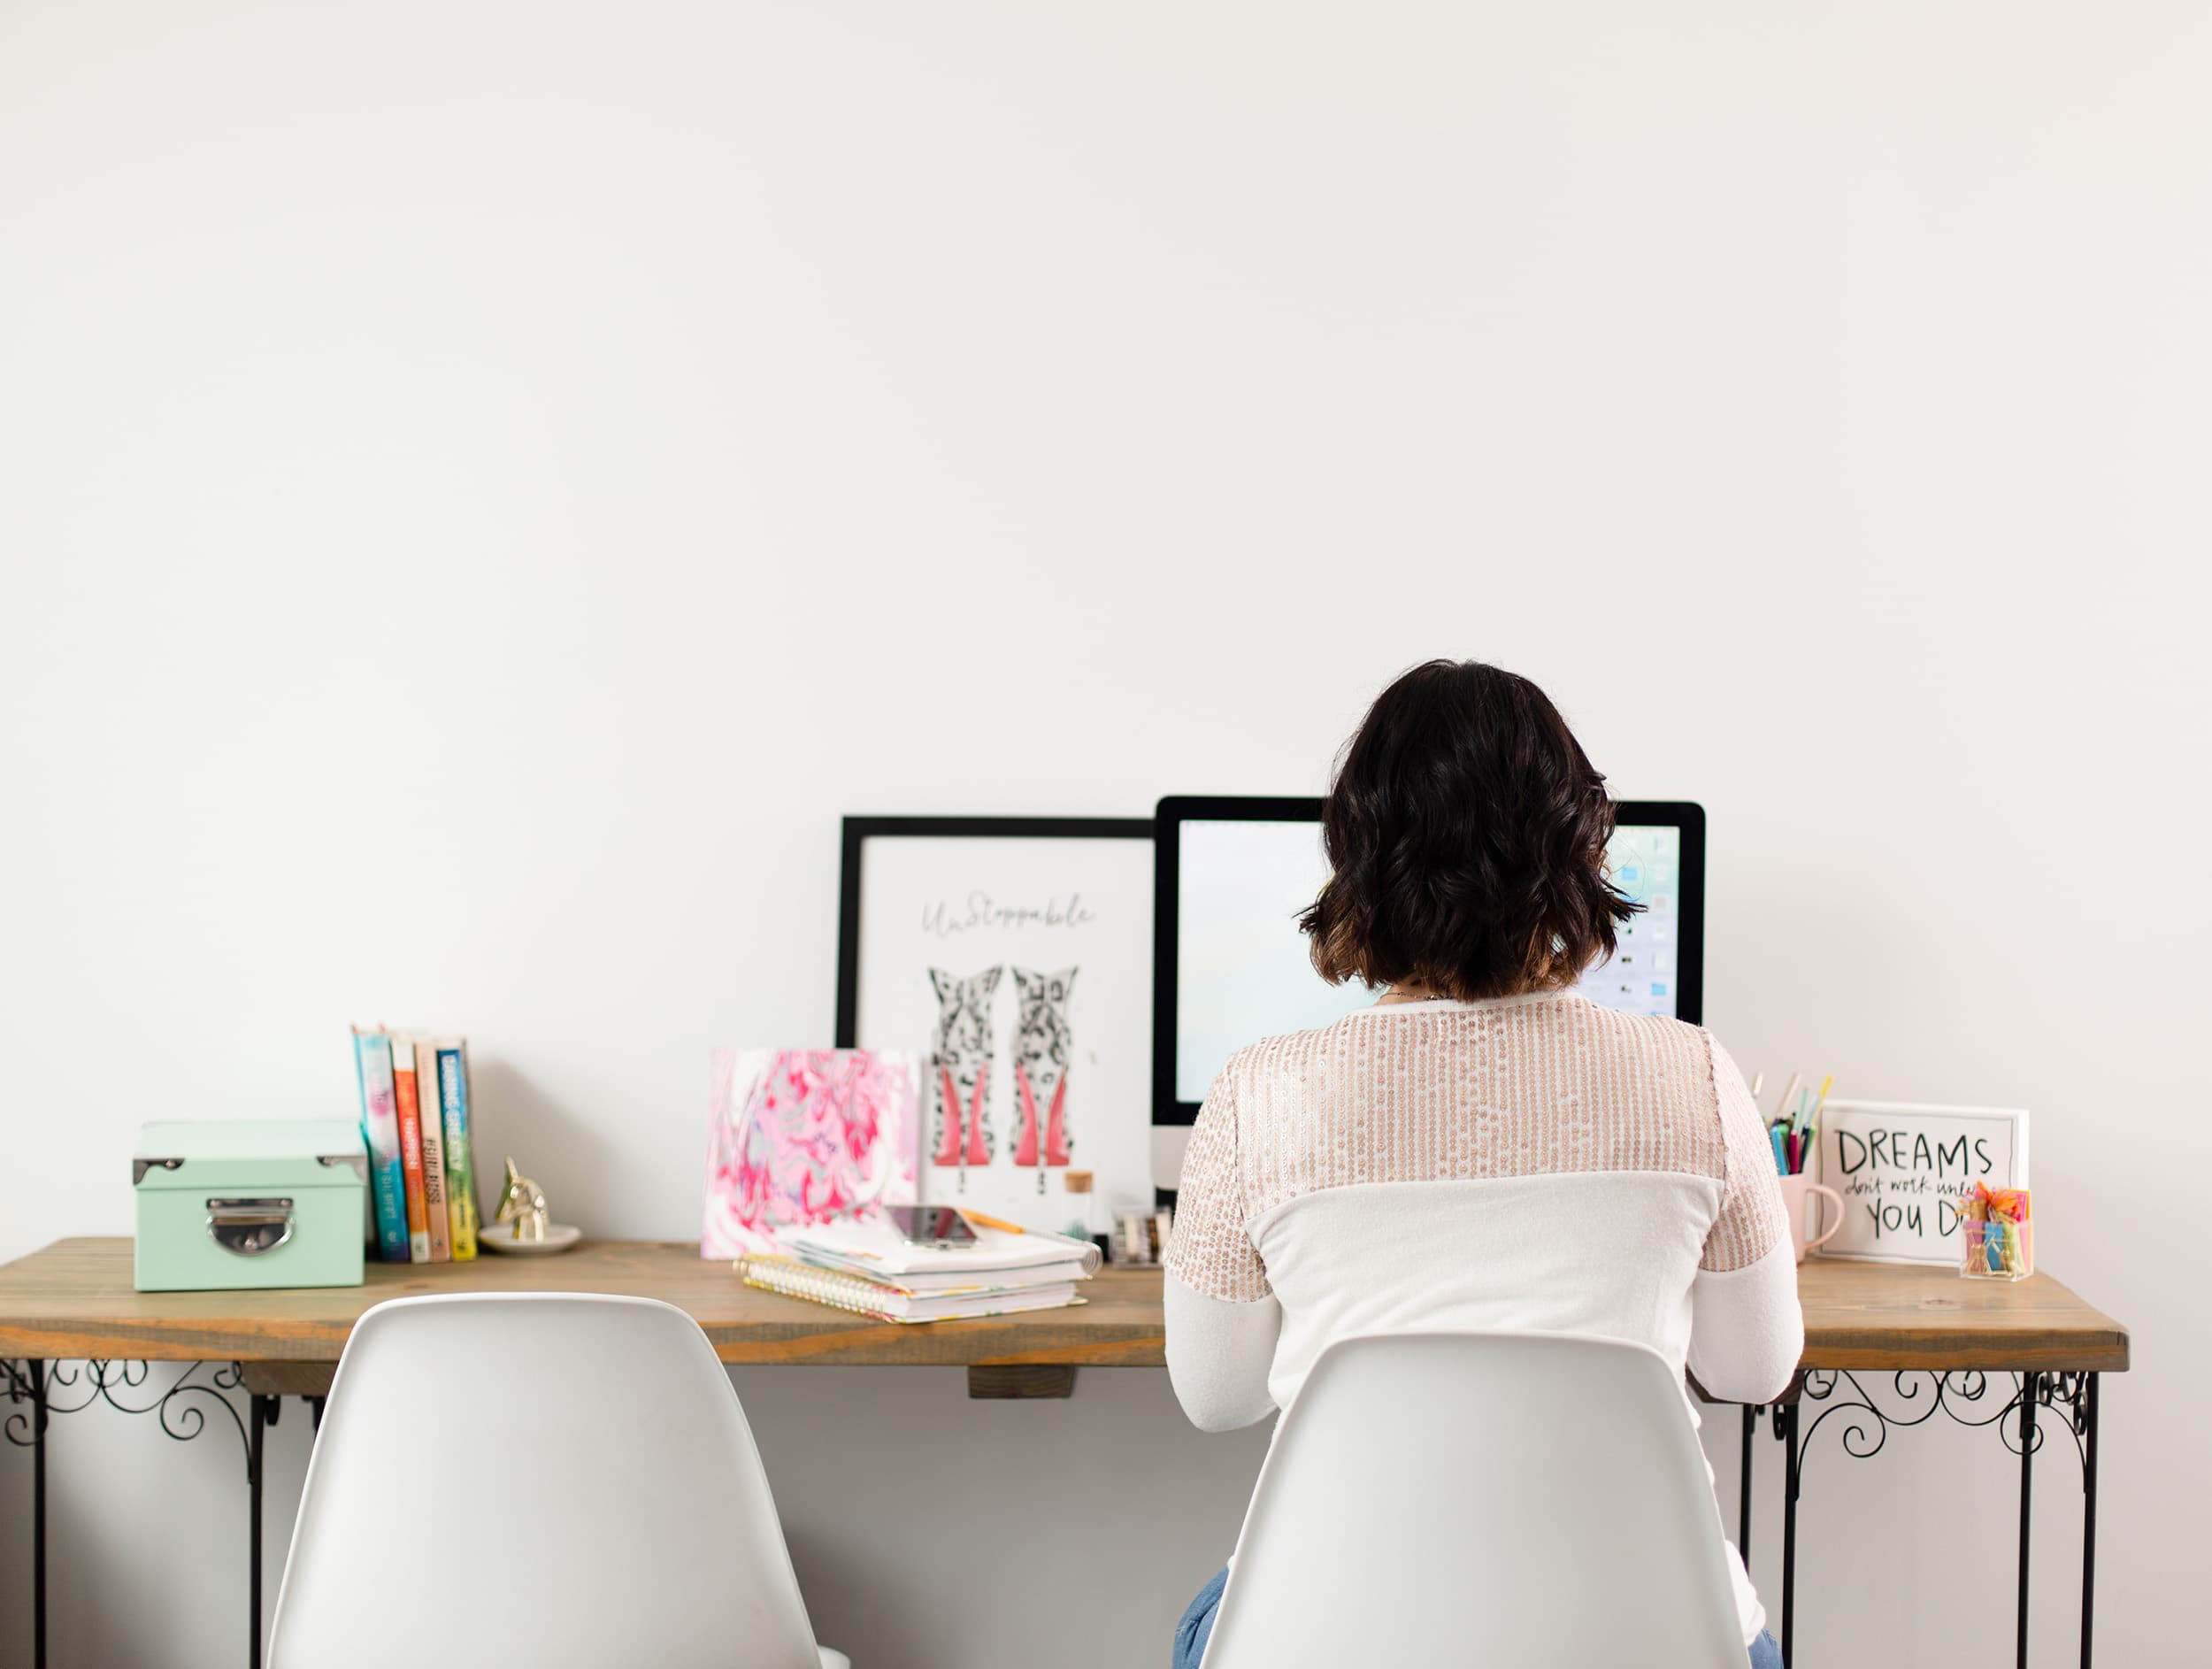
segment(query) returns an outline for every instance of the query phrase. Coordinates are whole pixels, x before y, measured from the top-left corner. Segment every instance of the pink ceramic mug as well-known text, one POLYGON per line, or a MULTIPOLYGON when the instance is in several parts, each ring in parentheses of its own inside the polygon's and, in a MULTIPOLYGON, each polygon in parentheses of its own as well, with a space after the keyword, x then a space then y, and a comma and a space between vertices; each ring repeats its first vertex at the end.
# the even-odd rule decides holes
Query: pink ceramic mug
POLYGON ((1824 1244, 1840 1230, 1847 1208, 1841 1196, 1834 1189, 1812 1181, 1802 1174, 1779 1178, 1797 1262, 1801 1263, 1809 1251, 1824 1244), (1821 1196, 1833 1206, 1832 1220, 1825 1229, 1809 1241, 1805 1228, 1809 1195, 1821 1196))

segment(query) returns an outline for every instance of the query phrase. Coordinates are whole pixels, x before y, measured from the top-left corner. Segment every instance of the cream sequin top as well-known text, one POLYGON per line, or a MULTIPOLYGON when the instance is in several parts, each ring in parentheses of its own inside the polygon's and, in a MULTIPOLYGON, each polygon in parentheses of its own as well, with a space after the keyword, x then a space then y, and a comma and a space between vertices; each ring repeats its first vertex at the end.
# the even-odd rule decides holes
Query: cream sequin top
MULTIPOLYGON (((1342 1337, 1417 1330, 1524 1330, 1595 1334, 1651 1345, 1717 1396, 1763 1402, 1783 1388, 1802 1348, 1793 1251, 1766 1130, 1739 1071, 1708 1032, 1669 1019, 1619 1014, 1568 992, 1481 1002, 1385 1004, 1239 1051, 1208 1093, 1186 1157, 1168 1264, 1170 1371, 1192 1418, 1210 1428, 1248 1423, 1289 1404, 1323 1348, 1342 1337)), ((1738 1573, 1748 1640, 1761 1623, 1757 1599, 1738 1573)))

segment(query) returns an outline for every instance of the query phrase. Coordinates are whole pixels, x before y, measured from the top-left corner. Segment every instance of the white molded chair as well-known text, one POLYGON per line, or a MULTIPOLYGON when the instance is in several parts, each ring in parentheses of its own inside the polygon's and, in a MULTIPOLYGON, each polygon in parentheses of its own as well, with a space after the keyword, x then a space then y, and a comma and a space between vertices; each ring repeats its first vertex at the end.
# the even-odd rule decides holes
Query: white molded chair
POLYGON ((561 1294, 478 1294, 400 1299, 373 1307, 356 1326, 343 1352, 312 1455, 273 1625, 271 1669, 380 1669, 411 1660, 567 1669, 634 1664, 670 1669, 849 1669, 843 1655, 816 1647, 760 1458, 732 1385, 697 1323, 672 1305, 642 1298, 561 1294))
POLYGON ((1655 1350, 1617 1341, 1557 1335, 1441 1334, 1349 1340, 1324 1351, 1283 1421, 1256 1485, 1204 1662, 1205 1669, 1333 1669, 1347 1665, 1497 1665, 1499 1669, 1584 1669, 1618 1663, 1645 1669, 1743 1669, 1747 1657, 1726 1566, 1717 1504, 1678 1377, 1655 1350))

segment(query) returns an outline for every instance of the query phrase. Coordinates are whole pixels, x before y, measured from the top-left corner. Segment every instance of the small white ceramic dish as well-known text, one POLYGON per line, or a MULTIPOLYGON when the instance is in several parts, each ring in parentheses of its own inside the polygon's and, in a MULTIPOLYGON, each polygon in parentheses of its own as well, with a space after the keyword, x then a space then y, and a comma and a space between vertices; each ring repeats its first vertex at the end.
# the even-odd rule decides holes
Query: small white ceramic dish
POLYGON ((581 1239, 581 1230, 575 1226, 549 1225, 544 1240, 516 1240, 512 1224, 484 1225, 479 1231, 479 1244, 490 1250, 511 1256, 549 1256, 569 1250, 581 1239))

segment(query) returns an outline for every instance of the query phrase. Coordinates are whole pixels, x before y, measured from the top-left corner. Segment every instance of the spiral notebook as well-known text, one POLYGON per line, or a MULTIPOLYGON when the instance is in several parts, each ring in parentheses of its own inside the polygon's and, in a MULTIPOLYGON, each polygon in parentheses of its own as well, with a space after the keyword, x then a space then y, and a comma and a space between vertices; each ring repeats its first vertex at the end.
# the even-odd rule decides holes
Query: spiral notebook
POLYGON ((1016 1286, 1053 1279, 1082 1279, 1096 1273, 1102 1260, 1094 1243, 1046 1233, 1005 1228, 975 1212, 964 1213, 976 1235, 972 1243, 947 1248, 908 1242, 881 1215, 865 1214, 789 1227, 778 1231, 775 1248, 755 1249, 755 1256, 787 1252, 809 1263, 839 1268, 913 1292, 959 1284, 1016 1286), (950 1281, 928 1279, 938 1276, 954 1277, 950 1281))
POLYGON ((892 1322, 916 1323, 1022 1312, 1082 1304, 1071 1281, 1009 1287, 976 1286, 944 1291, 916 1292, 842 1271, 826 1269, 779 1256, 754 1256, 737 1259, 734 1267, 746 1285, 892 1322))

